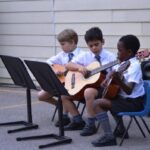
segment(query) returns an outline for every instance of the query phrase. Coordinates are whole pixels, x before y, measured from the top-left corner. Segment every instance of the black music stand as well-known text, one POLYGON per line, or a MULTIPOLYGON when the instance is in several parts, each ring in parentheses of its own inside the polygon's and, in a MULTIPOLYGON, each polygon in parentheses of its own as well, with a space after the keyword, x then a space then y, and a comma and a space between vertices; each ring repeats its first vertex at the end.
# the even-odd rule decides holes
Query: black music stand
POLYGON ((72 139, 68 137, 64 136, 63 118, 63 111, 62 104, 61 95, 68 95, 68 93, 67 91, 58 79, 57 77, 51 68, 47 63, 25 60, 25 62, 35 77, 37 81, 38 81, 40 85, 45 91, 53 93, 54 95, 58 97, 58 115, 60 124, 59 129, 59 135, 53 134, 41 135, 26 137, 19 137, 18 136, 17 141, 33 139, 34 139, 53 138, 57 140, 59 141, 54 142, 44 145, 40 145, 39 148, 45 148, 51 146, 70 143, 72 142, 72 139))
POLYGON ((36 88, 31 78, 28 73, 26 68, 24 64, 19 58, 10 56, 0 55, 0 57, 11 77, 15 85, 21 86, 25 88, 26 88, 27 104, 27 121, 18 121, 12 122, 0 123, 0 126, 9 125, 24 125, 25 127, 20 128, 12 130, 8 130, 8 133, 12 133, 16 132, 23 131, 31 129, 37 129, 39 125, 33 124, 32 117, 31 96, 31 89, 36 89, 36 88))

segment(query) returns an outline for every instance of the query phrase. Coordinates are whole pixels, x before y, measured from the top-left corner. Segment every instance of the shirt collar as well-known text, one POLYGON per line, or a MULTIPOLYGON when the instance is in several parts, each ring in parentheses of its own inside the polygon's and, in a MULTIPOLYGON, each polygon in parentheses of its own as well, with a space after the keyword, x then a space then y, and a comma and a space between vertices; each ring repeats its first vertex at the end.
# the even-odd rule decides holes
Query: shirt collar
MULTIPOLYGON (((74 56, 77 56, 80 50, 81 49, 77 47, 76 49, 75 49, 71 52, 70 53, 73 53, 74 56)), ((67 56, 68 56, 69 53, 68 53, 64 52, 64 55, 67 56)))
MULTIPOLYGON (((103 48, 99 54, 100 58, 103 59, 105 57, 104 50, 103 48)), ((91 52, 91 53, 93 57, 94 58, 95 58, 95 54, 91 52)))
POLYGON ((137 59, 136 57, 133 57, 127 60, 122 62, 121 64, 127 61, 133 62, 138 60, 137 59))

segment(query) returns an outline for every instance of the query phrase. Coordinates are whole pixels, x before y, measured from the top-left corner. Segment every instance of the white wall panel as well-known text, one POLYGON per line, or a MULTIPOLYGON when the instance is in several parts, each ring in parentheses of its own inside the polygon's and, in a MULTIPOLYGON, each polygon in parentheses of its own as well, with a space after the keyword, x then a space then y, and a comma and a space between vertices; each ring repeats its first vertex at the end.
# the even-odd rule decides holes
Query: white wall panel
POLYGON ((53 36, 23 36, 13 35, 11 36, 7 35, 0 35, 0 45, 19 46, 53 46, 54 44, 54 40, 53 36))
MULTIPOLYGON (((56 37, 58 33, 67 28, 71 28, 75 30, 79 35, 79 41, 78 45, 84 50, 89 50, 84 40, 84 35, 87 30, 92 27, 97 26, 102 29, 104 35, 105 43, 104 48, 108 49, 114 53, 117 53, 117 42, 120 37, 127 34, 134 34, 138 36, 141 42, 141 49, 146 48, 150 48, 150 0, 128 0, 124 1, 118 0, 74 0, 76 1, 68 0, 0 0, 0 54, 20 57, 21 59, 38 60, 44 61, 48 58, 52 56, 61 51, 59 44, 57 41, 56 37)), ((0 83, 2 78, 8 79, 9 76, 4 66, 0 60, 0 83)))
POLYGON ((12 1, 8 2, 10 1, 3 2, 5 1, 0 2, 0 12, 27 12, 32 11, 30 12, 35 11, 52 11, 53 5, 53 1, 51 0, 43 0, 35 1, 31 0, 30 2, 30 0, 28 1, 24 0, 26 1, 12 1))
POLYGON ((68 12, 69 11, 63 12, 59 12, 59 11, 55 13, 55 22, 58 23, 83 23, 87 22, 85 23, 98 22, 111 22, 112 20, 112 12, 110 11, 74 11, 70 12, 72 11, 68 12))
POLYGON ((29 46, 0 46, 0 53, 3 55, 9 55, 18 57, 22 57, 23 59, 23 57, 30 58, 30 57, 35 58, 42 58, 44 59, 52 56, 55 55, 55 47, 52 47, 48 46, 50 47, 43 46, 45 47, 40 46, 42 47, 36 46, 38 47, 34 46, 35 47, 31 46, 33 47, 29 46))
POLYGON ((79 35, 84 35, 85 33, 89 28, 97 26, 98 27, 102 29, 104 35, 123 35, 128 33, 132 34, 141 35, 141 25, 142 27, 141 23, 89 23, 85 24, 56 24, 56 34, 57 34, 63 30, 63 29, 68 28, 72 28, 77 31, 79 35))
POLYGON ((150 8, 150 1, 148 0, 128 0, 124 1, 120 0, 78 0, 74 1, 68 0, 56 0, 55 5, 55 9, 59 11, 66 10, 72 11, 73 10, 103 10, 122 9, 143 9, 150 8))
POLYGON ((0 24, 0 34, 13 35, 38 35, 36 36, 41 35, 54 35, 53 26, 52 24, 42 24, 38 23, 40 24, 0 24))
POLYGON ((146 9, 148 10, 135 10, 121 11, 122 10, 117 11, 113 11, 113 16, 112 18, 113 22, 143 22, 147 21, 145 22, 150 22, 150 9, 146 9))
POLYGON ((11 12, 7 13, 7 12, 5 13, 0 13, 0 23, 11 23, 11 24, 13 23, 18 24, 16 23, 20 24, 23 23, 21 24, 26 23, 24 24, 31 23, 29 24, 33 23, 37 23, 37 24, 41 23, 45 24, 43 23, 50 23, 52 22, 52 18, 53 16, 52 12, 17 12, 19 13, 15 12, 11 12))
POLYGON ((150 23, 143 23, 142 26, 142 34, 148 36, 150 39, 150 23))

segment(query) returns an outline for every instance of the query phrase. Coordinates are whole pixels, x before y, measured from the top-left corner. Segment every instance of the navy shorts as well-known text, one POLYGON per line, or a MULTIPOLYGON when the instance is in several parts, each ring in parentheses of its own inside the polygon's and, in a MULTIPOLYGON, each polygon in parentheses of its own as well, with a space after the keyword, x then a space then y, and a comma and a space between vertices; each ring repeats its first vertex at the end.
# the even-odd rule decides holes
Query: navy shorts
POLYGON ((135 98, 124 98, 120 96, 117 96, 112 102, 112 107, 110 111, 113 113, 111 114, 116 114, 120 112, 133 112, 140 111, 144 109, 144 104, 145 96, 146 95, 135 98))

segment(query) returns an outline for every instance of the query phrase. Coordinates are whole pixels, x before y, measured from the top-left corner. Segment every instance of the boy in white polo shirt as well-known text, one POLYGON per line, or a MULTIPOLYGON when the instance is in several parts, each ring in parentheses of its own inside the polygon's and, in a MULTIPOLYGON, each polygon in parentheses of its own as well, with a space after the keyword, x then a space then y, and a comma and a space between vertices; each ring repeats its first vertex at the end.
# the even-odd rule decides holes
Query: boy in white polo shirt
MULTIPOLYGON (((99 61, 100 64, 103 65, 115 60, 115 56, 110 52, 104 49, 103 48, 104 41, 102 31, 97 27, 93 27, 86 32, 85 36, 85 40, 90 50, 90 51, 87 52, 78 56, 75 58, 68 64, 66 66, 67 69, 73 71, 77 71, 85 75, 89 72, 88 71, 86 68, 86 66, 87 66, 95 61, 99 61)), ((91 135, 95 133, 96 133, 95 120, 95 113, 92 106, 94 101, 96 97, 99 97, 99 93, 98 90, 100 86, 99 84, 99 87, 95 88, 89 88, 85 89, 84 94, 84 98, 86 103, 86 107, 88 115, 88 120, 85 127, 84 126, 80 115, 78 111, 72 102, 73 100, 71 97, 65 96, 62 97, 63 104, 71 114, 73 117, 73 119, 71 123, 63 128, 66 130, 79 130, 83 129, 81 133, 82 136, 91 135)))
MULTIPOLYGON (((66 29, 64 30, 58 34, 57 38, 62 49, 62 52, 58 53, 57 55, 52 57, 47 60, 47 63, 50 65, 58 64, 59 65, 63 65, 65 66, 72 58, 77 56, 83 53, 83 51, 79 48, 77 46, 78 40, 78 36, 76 32, 74 30, 70 29, 66 29)), ((53 98, 53 93, 49 93, 43 90, 42 90, 38 93, 38 97, 40 101, 48 102, 49 103, 55 105, 57 104, 57 100, 53 98)), ((68 125, 66 124, 70 123, 70 120, 67 112, 64 107, 63 109, 64 113, 63 117, 64 121, 64 125, 68 125)), ((60 74, 64 73, 59 70, 55 70, 56 75, 62 75, 60 74)), ((59 126, 59 122, 58 122, 54 125, 59 126)))
MULTIPOLYGON (((96 113, 97 113, 96 117, 99 122, 100 122, 101 126, 104 131, 104 135, 91 143, 94 144, 92 145, 101 147, 104 146, 116 145, 116 141, 115 136, 118 136, 118 134, 113 135, 111 129, 107 112, 109 110, 115 115, 120 112, 133 112, 142 110, 144 107, 144 103, 145 93, 143 84, 141 67, 139 62, 136 58, 135 56, 137 52, 140 47, 140 43, 137 37, 133 35, 128 35, 121 37, 118 43, 118 59, 120 60, 121 64, 111 73, 111 77, 113 77, 116 82, 120 87, 120 91, 114 100, 112 100, 105 98, 101 99, 97 99, 94 104, 96 113), (125 62, 129 61, 131 63, 130 64, 126 71, 124 71, 121 75, 118 71, 118 67, 122 66, 125 62)), ((125 129, 124 127, 122 118, 119 119, 121 119, 120 132, 119 136, 124 134, 125 129)), ((106 79, 103 84, 105 85, 106 79)))

